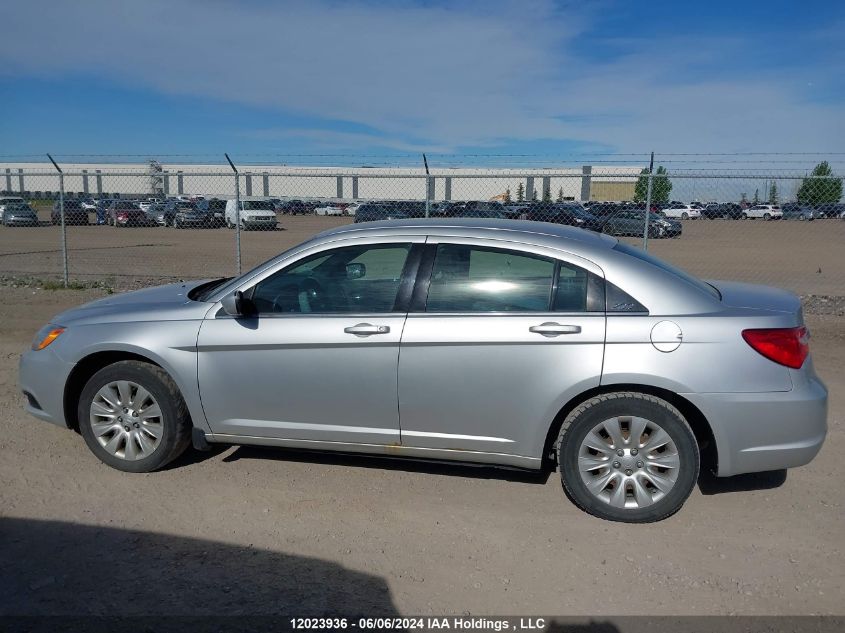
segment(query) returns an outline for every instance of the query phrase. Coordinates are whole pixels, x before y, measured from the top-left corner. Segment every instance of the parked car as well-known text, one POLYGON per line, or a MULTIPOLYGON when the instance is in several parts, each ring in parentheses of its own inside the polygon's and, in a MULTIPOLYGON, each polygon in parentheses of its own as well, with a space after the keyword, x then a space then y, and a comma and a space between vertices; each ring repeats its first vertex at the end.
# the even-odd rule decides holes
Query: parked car
POLYGON ((206 209, 199 208, 197 204, 192 202, 186 203, 191 206, 182 206, 186 204, 184 202, 178 204, 172 223, 173 227, 177 229, 188 228, 211 228, 214 224, 214 215, 206 209))
POLYGON ((408 219, 408 213, 398 208, 396 206, 370 203, 361 206, 357 209, 354 221, 356 223, 369 222, 383 220, 389 220, 408 219))
MULTIPOLYGON (((511 215, 503 203, 496 201, 460 201, 456 202, 448 202, 438 207, 435 214, 444 217, 510 217, 511 215), (467 215, 471 212, 477 212, 493 212, 494 216, 467 215)), ((421 205, 423 212, 425 207, 424 203, 417 203, 421 205)))
POLYGON ((701 215, 701 210, 690 205, 680 204, 673 204, 661 210, 667 216, 665 217, 685 220, 688 219, 698 219, 701 215))
POLYGON ((31 349, 20 356, 19 377, 27 412, 43 420, 76 430, 96 457, 114 469, 138 473, 164 468, 191 445, 204 450, 210 443, 263 445, 462 461, 540 470, 556 463, 567 495, 581 508, 601 518, 629 522, 659 521, 679 510, 696 485, 700 469, 713 469, 719 477, 800 466, 814 459, 826 436, 827 390, 813 369, 799 297, 775 288, 723 281, 704 282, 617 239, 564 226, 501 220, 428 219, 341 227, 312 238, 237 278, 175 284, 112 296, 59 314, 35 336, 31 349))
POLYGON ((120 226, 126 227, 133 226, 149 226, 150 222, 146 213, 135 203, 128 200, 115 200, 109 207, 107 211, 106 218, 107 223, 115 227, 120 226))
MULTIPOLYGON (((64 203, 65 225, 87 225, 89 222, 88 211, 83 205, 82 201, 75 199, 65 199, 64 203)), ((53 205, 51 211, 51 224, 56 225, 61 224, 61 206, 58 200, 53 205)))
POLYGON ((205 211, 211 214, 211 225, 217 227, 221 227, 225 225, 225 219, 226 199, 211 198, 197 201, 196 205, 197 209, 205 211))
POLYGON ((529 210, 525 215, 526 220, 538 221, 569 225, 595 231, 601 231, 605 222, 583 208, 582 204, 570 202, 571 203, 556 203, 543 208, 529 210))
POLYGON ((26 204, 26 201, 22 197, 8 196, 0 197, 0 215, 5 210, 5 206, 9 204, 26 204))
POLYGON ((18 226, 37 226, 39 223, 37 214, 31 206, 24 202, 6 202, 3 206, 3 210, 0 216, 3 225, 7 227, 18 226))
POLYGON ((145 212, 151 224, 165 226, 168 224, 166 208, 166 203, 162 202, 158 202, 154 203, 150 203, 146 208, 145 212))
POLYGON ((743 210, 740 204, 734 203, 708 203, 701 211, 701 217, 709 219, 741 219, 743 210))
POLYGON ((801 205, 797 203, 786 203, 781 208, 782 214, 781 218, 785 220, 789 220, 810 221, 815 219, 815 210, 811 207, 807 205, 801 205))
POLYGON ((234 229, 239 220, 241 229, 245 230, 250 228, 268 230, 274 230, 277 225, 276 212, 271 203, 264 198, 240 198, 240 209, 235 199, 226 200, 225 218, 226 226, 234 229))
POLYGON ((115 200, 113 199, 103 199, 99 199, 96 204, 96 225, 105 225, 107 222, 107 213, 108 209, 115 200))
POLYGON ((349 216, 355 216, 357 212, 358 208, 367 203, 364 202, 354 202, 346 207, 345 214, 349 216))
POLYGON ((327 203, 320 206, 316 207, 314 211, 316 215, 325 216, 340 216, 344 215, 344 207, 338 204, 332 203, 327 203))
POLYGON ((297 199, 289 200, 283 201, 278 205, 276 210, 281 213, 292 215, 307 214, 311 213, 313 209, 307 204, 301 200, 297 199))
MULTIPOLYGON (((609 235, 642 237, 644 231, 645 221, 645 212, 637 210, 625 210, 607 217, 601 231, 609 235)), ((649 217, 649 237, 656 238, 681 237, 683 228, 681 222, 668 218, 661 212, 650 212, 649 217)))
POLYGON ((163 210, 158 211, 159 207, 155 206, 155 219, 157 224, 164 226, 173 226, 176 216, 180 212, 188 212, 196 209, 196 204, 192 201, 177 197, 168 199, 164 204, 163 210))
POLYGON ((165 202, 164 200, 155 197, 151 197, 139 202, 138 205, 143 211, 148 212, 151 205, 165 202))
POLYGON ((814 207, 815 213, 815 217, 820 218, 834 218, 841 217, 844 212, 845 214, 845 204, 839 203, 826 203, 822 204, 819 204, 814 207))
POLYGON ((776 205, 757 204, 750 207, 744 211, 742 215, 743 219, 762 219, 767 220, 779 219, 782 215, 782 211, 780 207, 776 205))

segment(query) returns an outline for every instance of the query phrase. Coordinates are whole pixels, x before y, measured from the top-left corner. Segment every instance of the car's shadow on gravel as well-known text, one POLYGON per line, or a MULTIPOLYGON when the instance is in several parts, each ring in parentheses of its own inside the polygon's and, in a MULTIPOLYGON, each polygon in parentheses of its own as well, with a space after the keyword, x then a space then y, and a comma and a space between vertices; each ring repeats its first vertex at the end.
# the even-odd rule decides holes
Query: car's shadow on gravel
POLYGON ((785 483, 787 476, 787 469, 738 475, 731 477, 718 478, 710 472, 702 470, 698 482, 700 492, 705 495, 712 495, 736 492, 743 492, 773 489, 781 486, 785 483))
MULTIPOLYGON (((76 616, 207 615, 246 616, 282 614, 302 615, 342 613, 351 616, 397 616, 386 581, 380 576, 354 571, 336 563, 310 557, 179 536, 101 526, 89 526, 69 522, 0 518, 0 587, 0 615, 76 616)), ((63 619, 54 630, 110 630, 108 622, 87 620, 75 625, 63 619)), ((156 621, 131 620, 121 630, 159 630, 156 621)), ((256 621, 242 630, 271 630, 270 622, 256 621)), ((215 630, 227 630, 227 622, 214 620, 215 630)), ((241 618, 234 623, 248 624, 241 618)))
POLYGON ((282 461, 409 472, 478 479, 493 479, 524 483, 546 484, 552 471, 548 468, 538 471, 513 468, 493 467, 488 465, 450 462, 378 455, 362 455, 252 446, 238 446, 222 460, 226 463, 244 460, 265 460, 282 461))

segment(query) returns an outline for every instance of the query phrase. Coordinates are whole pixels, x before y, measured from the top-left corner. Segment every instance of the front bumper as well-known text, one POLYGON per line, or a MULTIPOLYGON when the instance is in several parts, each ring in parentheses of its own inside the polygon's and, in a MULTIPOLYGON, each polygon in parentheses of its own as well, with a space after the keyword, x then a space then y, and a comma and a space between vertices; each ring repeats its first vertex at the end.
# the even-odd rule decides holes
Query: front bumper
POLYGON ((827 390, 821 381, 814 377, 796 384, 790 392, 681 394, 700 409, 709 422, 714 435, 718 456, 718 477, 747 473, 777 470, 805 465, 813 459, 822 447, 827 431, 827 390))
POLYGON ((36 226, 38 222, 37 218, 27 217, 11 217, 6 220, 5 223, 8 226, 36 226))
POLYGON ((67 428, 64 412, 64 387, 74 364, 63 361, 49 347, 39 351, 29 350, 22 354, 19 364, 19 385, 26 397, 25 411, 42 420, 67 428))

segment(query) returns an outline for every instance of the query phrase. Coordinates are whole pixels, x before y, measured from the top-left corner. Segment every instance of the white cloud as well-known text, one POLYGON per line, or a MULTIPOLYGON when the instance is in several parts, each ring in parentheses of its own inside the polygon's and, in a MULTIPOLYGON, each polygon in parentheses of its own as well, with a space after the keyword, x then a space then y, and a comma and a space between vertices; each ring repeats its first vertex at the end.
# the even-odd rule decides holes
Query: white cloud
POLYGON ((571 140, 607 145, 620 151, 669 150, 725 151, 827 149, 845 135, 842 103, 810 103, 805 97, 808 79, 842 69, 841 62, 797 76, 785 71, 741 76, 730 55, 741 54, 741 42, 711 35, 697 42, 679 36, 649 42, 633 37, 626 45, 629 56, 600 64, 573 54, 573 38, 588 30, 593 16, 581 9, 561 9, 549 0, 479 2, 463 5, 377 5, 371 2, 236 3, 196 0, 150 0, 128 3, 100 0, 66 3, 29 0, 6 11, 0 57, 6 73, 54 74, 93 72, 130 85, 143 85, 164 93, 192 95, 275 109, 286 114, 347 121, 369 131, 341 133, 315 129, 311 122, 301 130, 251 130, 245 121, 244 134, 310 138, 322 144, 365 142, 411 151, 490 146, 500 141, 571 140), (700 67, 711 69, 703 79, 700 67))

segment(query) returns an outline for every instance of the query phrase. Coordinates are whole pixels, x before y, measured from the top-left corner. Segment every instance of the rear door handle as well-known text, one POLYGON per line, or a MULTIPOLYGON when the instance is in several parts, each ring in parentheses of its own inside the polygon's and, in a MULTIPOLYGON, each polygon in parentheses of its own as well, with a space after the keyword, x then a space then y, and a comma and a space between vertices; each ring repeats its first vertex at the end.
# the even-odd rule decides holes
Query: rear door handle
POLYGON ((352 326, 344 328, 344 333, 351 334, 358 336, 367 336, 381 334, 385 334, 390 332, 390 327, 385 325, 374 325, 367 323, 360 323, 352 326))
POLYGON ((573 334, 581 332, 581 327, 576 325, 564 325, 553 322, 547 322, 529 328, 529 331, 533 333, 537 333, 547 337, 553 337, 565 334, 573 334))

